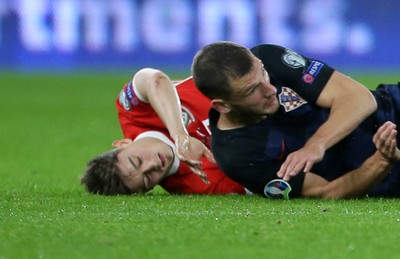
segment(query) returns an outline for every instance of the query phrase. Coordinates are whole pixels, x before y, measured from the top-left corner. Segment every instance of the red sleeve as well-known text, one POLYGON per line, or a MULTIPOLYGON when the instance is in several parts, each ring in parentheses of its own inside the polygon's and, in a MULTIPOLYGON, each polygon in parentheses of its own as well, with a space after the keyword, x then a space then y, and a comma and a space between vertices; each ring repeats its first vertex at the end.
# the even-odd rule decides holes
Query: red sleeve
POLYGON ((151 106, 151 105, 140 100, 136 95, 133 90, 132 83, 130 82, 125 85, 119 96, 116 101, 116 105, 118 114, 118 117, 123 134, 125 138, 135 139, 138 135, 146 131, 152 130, 161 132, 168 136, 168 132, 156 113, 151 106))

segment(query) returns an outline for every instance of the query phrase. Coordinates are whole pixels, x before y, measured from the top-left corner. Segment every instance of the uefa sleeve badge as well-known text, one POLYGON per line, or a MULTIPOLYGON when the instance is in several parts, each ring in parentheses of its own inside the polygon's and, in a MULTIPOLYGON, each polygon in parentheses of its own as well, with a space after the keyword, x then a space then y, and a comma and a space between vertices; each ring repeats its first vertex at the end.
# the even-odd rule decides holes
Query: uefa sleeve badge
POLYGON ((264 188, 264 193, 266 197, 276 199, 284 199, 288 200, 289 198, 289 194, 292 189, 289 183, 283 180, 279 179, 275 179, 267 183, 264 188))
POLYGON ((131 106, 127 98, 124 90, 123 89, 120 93, 119 98, 119 102, 123 107, 125 110, 129 111, 131 110, 131 106))

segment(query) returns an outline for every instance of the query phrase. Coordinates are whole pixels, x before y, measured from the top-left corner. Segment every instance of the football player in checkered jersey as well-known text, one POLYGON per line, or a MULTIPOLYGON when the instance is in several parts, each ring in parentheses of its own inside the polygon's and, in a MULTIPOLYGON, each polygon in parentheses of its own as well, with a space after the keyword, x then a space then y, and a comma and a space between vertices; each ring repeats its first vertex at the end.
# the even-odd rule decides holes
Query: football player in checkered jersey
POLYGON ((227 175, 253 192, 268 197, 311 197, 344 198, 358 197, 367 194, 371 196, 400 196, 400 166, 396 163, 400 158, 397 146, 397 128, 400 111, 400 94, 398 85, 380 85, 376 91, 371 92, 364 86, 321 61, 308 58, 282 46, 265 44, 249 49, 231 42, 217 42, 206 46, 196 54, 192 66, 193 78, 198 89, 212 100, 212 108, 209 115, 212 135, 212 150, 219 166, 227 175))
POLYGON ((195 87, 191 77, 175 85, 166 74, 156 69, 146 68, 137 72, 131 81, 125 85, 116 101, 119 120, 125 139, 115 141, 113 145, 116 149, 96 157, 89 162, 82 178, 82 182, 90 193, 109 195, 141 193, 146 193, 152 189, 158 184, 170 193, 179 194, 246 194, 246 189, 229 178, 220 171, 209 149, 208 111, 210 107, 210 100, 201 94, 195 87))

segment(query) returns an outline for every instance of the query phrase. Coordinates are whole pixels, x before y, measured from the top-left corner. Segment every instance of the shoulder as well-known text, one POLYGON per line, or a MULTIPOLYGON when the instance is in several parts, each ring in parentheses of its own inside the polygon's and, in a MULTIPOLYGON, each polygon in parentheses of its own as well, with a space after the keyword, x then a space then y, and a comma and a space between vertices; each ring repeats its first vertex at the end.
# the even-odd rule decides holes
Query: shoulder
POLYGON ((269 55, 267 56, 274 55, 280 56, 284 53, 291 50, 283 46, 274 44, 261 44, 251 48, 250 51, 256 56, 260 58, 261 58, 264 56, 269 55))
POLYGON ((120 93, 117 99, 117 106, 120 111, 124 110, 128 112, 131 112, 138 109, 138 108, 147 107, 147 106, 151 108, 151 107, 147 102, 143 101, 141 96, 138 94, 136 89, 131 80, 130 82, 126 83, 120 93))
POLYGON ((187 79, 182 80, 175 85, 179 95, 180 99, 184 98, 187 94, 188 95, 195 100, 198 98, 209 100, 209 99, 204 96, 197 88, 194 82, 193 77, 189 76, 191 77, 185 78, 187 79))
POLYGON ((263 62, 263 64, 269 68, 280 67, 283 65, 287 68, 292 69, 299 69, 302 71, 306 65, 310 62, 306 57, 288 48, 279 45, 267 44, 261 44, 263 45, 258 45, 252 48, 251 52, 263 62))

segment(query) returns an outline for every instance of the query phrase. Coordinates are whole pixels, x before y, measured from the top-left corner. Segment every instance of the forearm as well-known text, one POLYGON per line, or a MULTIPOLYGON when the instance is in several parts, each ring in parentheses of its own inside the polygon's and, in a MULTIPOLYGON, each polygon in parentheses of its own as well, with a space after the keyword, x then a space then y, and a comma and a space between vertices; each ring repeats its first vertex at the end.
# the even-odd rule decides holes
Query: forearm
POLYGON ((319 144, 326 150, 331 147, 353 131, 358 125, 376 110, 377 104, 375 99, 369 90, 359 83, 344 75, 336 71, 332 76, 317 102, 319 106, 330 109, 329 119, 323 124, 321 126, 309 140, 306 145, 315 144, 319 144))
POLYGON ((326 182, 326 184, 319 185, 320 187, 305 189, 303 195, 309 197, 332 198, 350 198, 359 197, 366 194, 389 173, 393 165, 394 164, 385 159, 378 151, 369 158, 358 168, 330 182, 326 182))
POLYGON ((340 141, 353 131, 364 120, 371 114, 373 110, 368 108, 364 109, 361 103, 354 103, 350 105, 345 100, 336 102, 331 110, 328 120, 323 124, 319 128, 310 138, 304 146, 312 145, 316 144, 321 146, 325 151, 340 141))
POLYGON ((179 159, 187 164, 194 174, 199 175, 205 184, 209 184, 207 176, 203 171, 201 167, 201 158, 206 157, 210 162, 215 163, 215 160, 212 154, 203 142, 189 135, 182 119, 182 109, 179 97, 176 89, 172 81, 166 74, 159 70, 149 68, 145 68, 137 72, 133 79, 133 83, 135 91, 139 99, 150 104, 168 130, 170 137, 175 141, 175 148, 174 152, 179 159))
POLYGON ((180 101, 176 90, 171 80, 163 72, 158 72, 154 74, 154 78, 149 85, 147 95, 149 102, 160 118, 168 130, 172 138, 175 139, 179 134, 186 133, 186 129, 183 123, 182 118, 182 114, 180 101))

